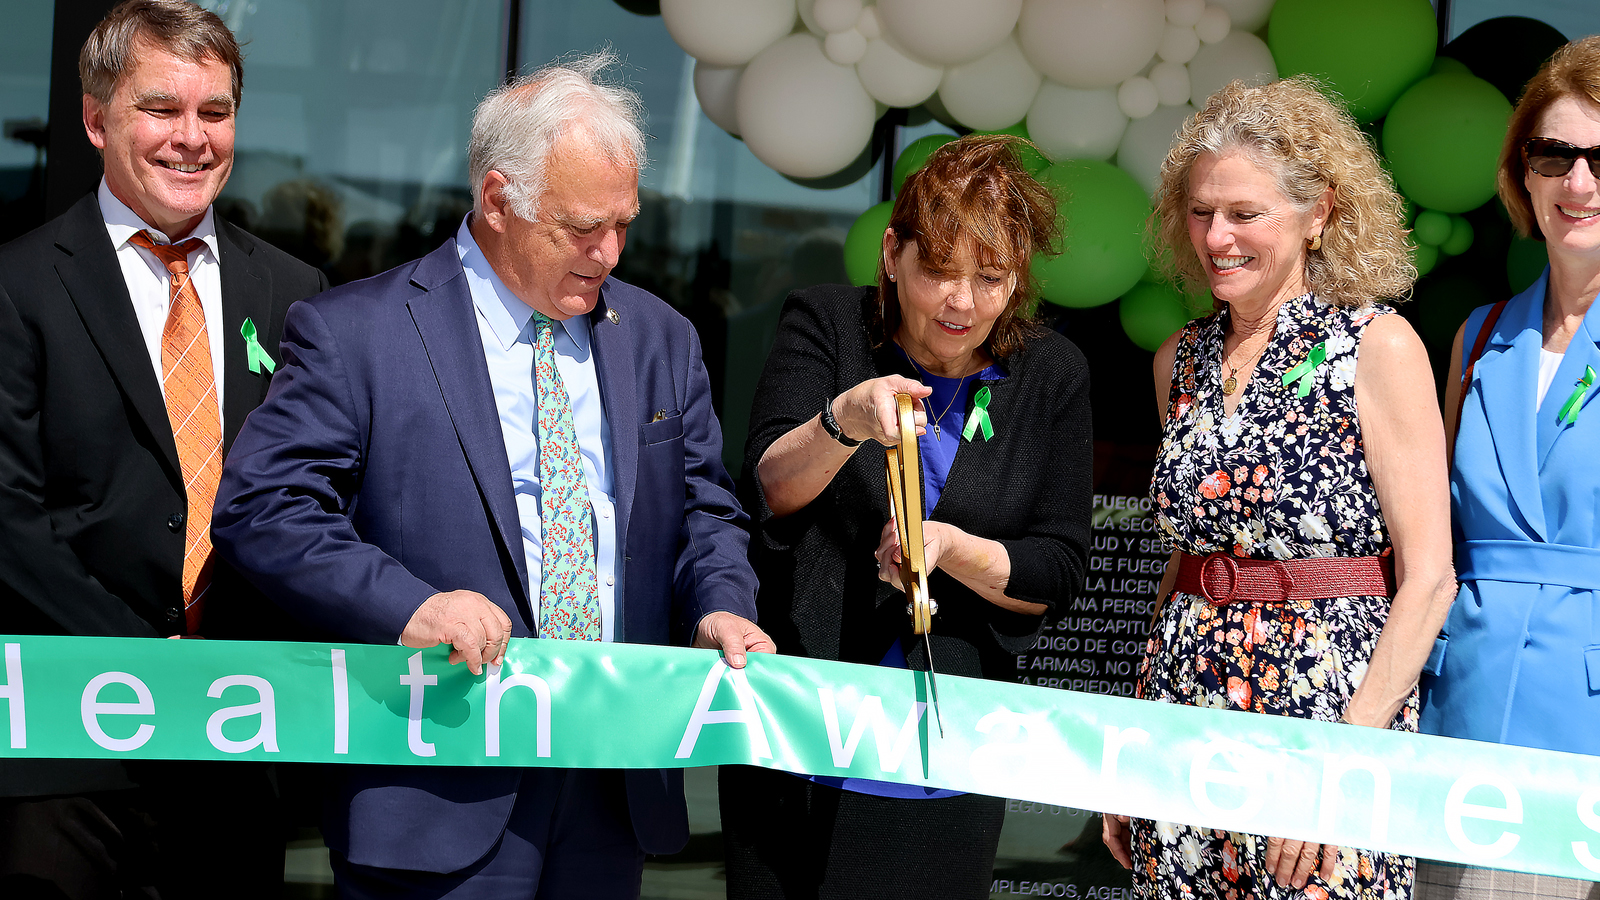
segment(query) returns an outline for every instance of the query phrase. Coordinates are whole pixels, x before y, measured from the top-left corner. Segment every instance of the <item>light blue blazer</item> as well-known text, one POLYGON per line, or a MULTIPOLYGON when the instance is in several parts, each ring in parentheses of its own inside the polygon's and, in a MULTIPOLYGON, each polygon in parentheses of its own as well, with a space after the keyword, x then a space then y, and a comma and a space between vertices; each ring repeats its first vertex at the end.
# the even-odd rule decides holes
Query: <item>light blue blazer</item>
MULTIPOLYGON (((1510 300, 1494 327, 1468 386, 1456 441, 1451 484, 1459 594, 1423 677, 1423 732, 1590 754, 1600 753, 1600 471, 1600 383, 1586 392, 1576 422, 1561 423, 1560 413, 1590 366, 1600 373, 1600 303, 1592 306, 1571 342, 1542 404, 1536 402, 1543 312, 1549 270, 1533 286, 1510 300)), ((1469 352, 1490 307, 1481 307, 1469 316, 1463 336, 1469 352)))

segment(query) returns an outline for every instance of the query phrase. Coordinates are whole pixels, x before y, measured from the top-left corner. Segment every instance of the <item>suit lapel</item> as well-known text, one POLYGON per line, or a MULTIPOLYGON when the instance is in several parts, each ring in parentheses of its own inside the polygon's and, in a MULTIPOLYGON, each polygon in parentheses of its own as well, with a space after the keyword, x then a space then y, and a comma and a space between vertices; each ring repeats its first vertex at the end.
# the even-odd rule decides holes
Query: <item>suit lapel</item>
MULTIPOLYGON (((603 285, 596 307, 589 315, 597 376, 613 453, 613 486, 617 515, 617 541, 627 555, 626 539, 637 478, 639 447, 639 428, 636 369, 639 363, 634 332, 639 324, 626 308, 618 308, 615 322, 608 317, 615 294, 603 285)), ((619 603, 624 594, 619 584, 616 594, 619 603)), ((619 623, 623 621, 620 608, 615 616, 619 623)))
MULTIPOLYGON (((1499 320, 1481 358, 1476 365, 1472 384, 1480 394, 1486 422, 1505 476, 1509 494, 1523 516, 1542 540, 1547 537, 1537 470, 1540 418, 1534 405, 1542 340, 1542 314, 1545 283, 1543 279, 1513 300, 1499 320)), ((1476 335, 1465 335, 1464 340, 1475 339, 1476 335)))
POLYGON ((420 261, 411 281, 426 293, 407 302, 469 467, 496 526, 497 535, 520 576, 524 603, 528 603, 528 573, 522 543, 521 528, 509 474, 510 469, 473 303, 453 238, 420 261))
MULTIPOLYGON (((1554 445, 1558 440, 1576 427, 1577 422, 1564 423, 1560 421, 1561 411, 1589 368, 1600 374, 1600 351, 1596 345, 1595 335, 1600 332, 1600 304, 1592 304, 1565 352, 1560 366, 1539 411, 1539 459, 1541 471, 1549 459, 1554 445)), ((1600 390, 1600 385, 1591 385, 1583 397, 1580 413, 1593 403, 1600 390)))
MULTIPOLYGON (((224 452, 228 449, 246 417, 264 398, 271 374, 263 368, 258 372, 249 371, 242 329, 245 319, 250 319, 262 335, 268 334, 271 326, 272 275, 268 269, 258 263, 254 256, 255 245, 248 235, 219 218, 215 222, 220 254, 224 356, 221 370, 223 374, 224 452)), ((264 347, 275 361, 278 347, 264 347)))
POLYGON ((96 347, 138 418, 149 431, 174 483, 183 485, 181 469, 161 387, 141 336, 142 332, 118 261, 93 193, 74 205, 64 217, 56 246, 62 252, 54 267, 96 347))

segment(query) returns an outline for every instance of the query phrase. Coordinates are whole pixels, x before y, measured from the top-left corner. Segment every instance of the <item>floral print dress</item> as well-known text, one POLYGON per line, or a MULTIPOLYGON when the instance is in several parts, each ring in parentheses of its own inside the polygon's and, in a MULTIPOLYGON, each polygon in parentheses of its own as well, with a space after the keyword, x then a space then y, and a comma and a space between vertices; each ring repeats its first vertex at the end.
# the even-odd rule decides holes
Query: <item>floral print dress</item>
MULTIPOLYGON (((1199 555, 1221 552, 1258 559, 1388 555, 1392 549, 1366 464, 1353 387, 1361 337, 1369 322, 1393 311, 1377 304, 1354 309, 1335 307, 1308 294, 1282 304, 1275 332, 1232 417, 1224 414, 1221 363, 1228 311, 1188 324, 1177 347, 1168 412, 1152 485, 1159 527, 1173 548, 1199 555), (1306 361, 1319 344, 1326 355, 1300 396, 1301 379, 1284 384, 1283 376, 1306 361)), ((1155 624, 1141 669, 1138 695, 1145 699, 1330 721, 1338 720, 1363 676, 1389 611, 1389 597, 1355 597, 1287 603, 1239 603, 1217 606, 1196 595, 1174 592, 1155 624)), ((1135 819, 1133 825, 1134 884, 1140 898, 1212 897, 1233 900, 1360 898, 1366 900, 1405 900, 1411 896, 1413 861, 1405 857, 1342 848, 1335 875, 1327 882, 1314 875, 1303 889, 1280 887, 1265 868, 1266 837, 1135 819)), ((1390 727, 1416 732, 1418 711, 1415 692, 1390 727)))

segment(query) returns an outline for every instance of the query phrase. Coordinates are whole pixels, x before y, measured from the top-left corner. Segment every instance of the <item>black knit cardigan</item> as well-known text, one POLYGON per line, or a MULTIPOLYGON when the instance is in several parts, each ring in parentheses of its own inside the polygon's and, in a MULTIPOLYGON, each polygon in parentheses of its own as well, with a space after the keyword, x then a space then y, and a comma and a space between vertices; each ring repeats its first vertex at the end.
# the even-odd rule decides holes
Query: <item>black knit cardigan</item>
MULTIPOLYGON (((871 441, 859 448, 823 492, 804 509, 776 519, 761 493, 756 466, 771 443, 818 414, 832 398, 866 380, 893 373, 919 378, 890 342, 873 349, 869 332, 877 290, 826 284, 790 294, 755 396, 740 488, 754 531, 749 554, 759 580, 759 620, 784 654, 877 664, 897 637, 903 636, 911 667, 926 668, 921 640, 912 641, 904 594, 878 579, 874 551, 888 519, 883 447, 871 441)), ((1050 606, 1044 617, 1003 611, 939 569, 930 578, 929 593, 940 605, 933 622, 933 655, 937 672, 1015 681, 1017 655, 1033 645, 1046 619, 1082 589, 1091 528, 1092 448, 1088 366, 1080 350, 1058 333, 1042 331, 999 365, 1006 377, 981 381, 990 388, 994 439, 962 442, 932 518, 1004 544, 1011 560, 1008 596, 1050 606)))

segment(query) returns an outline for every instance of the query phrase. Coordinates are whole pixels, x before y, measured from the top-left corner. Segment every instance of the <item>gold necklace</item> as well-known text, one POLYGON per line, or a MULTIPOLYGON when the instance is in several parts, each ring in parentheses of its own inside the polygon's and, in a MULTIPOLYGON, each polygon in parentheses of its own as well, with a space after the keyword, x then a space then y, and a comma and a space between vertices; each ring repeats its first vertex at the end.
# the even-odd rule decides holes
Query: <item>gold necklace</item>
MULTIPOLYGON (((1244 362, 1238 365, 1229 365, 1230 370, 1222 385, 1225 395, 1232 395, 1240 388, 1236 376, 1239 370, 1251 364, 1262 355, 1271 342, 1270 336, 1254 354, 1244 362)), ((1226 359, 1223 364, 1227 364, 1226 359)))
MULTIPOLYGON (((940 421, 952 409, 955 402, 961 395, 966 380, 976 373, 970 373, 961 378, 956 389, 944 411, 933 419, 933 430, 936 440, 942 443, 942 436, 940 428, 940 421)), ((922 367, 911 357, 910 352, 905 352, 906 357, 919 372, 931 380, 934 376, 922 367)))

